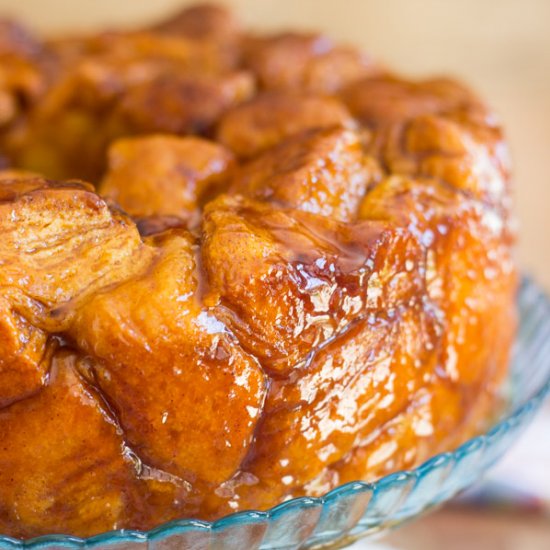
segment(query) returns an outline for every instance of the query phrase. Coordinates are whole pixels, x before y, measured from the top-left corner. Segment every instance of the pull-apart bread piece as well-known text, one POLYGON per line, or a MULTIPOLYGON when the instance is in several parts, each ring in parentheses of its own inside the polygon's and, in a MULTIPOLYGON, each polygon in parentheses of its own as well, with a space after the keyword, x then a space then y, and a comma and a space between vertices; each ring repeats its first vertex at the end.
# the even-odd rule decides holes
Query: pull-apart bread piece
POLYGON ((231 53, 227 46, 211 37, 158 29, 144 29, 133 31, 109 31, 89 36, 77 36, 48 42, 49 59, 56 76, 49 85, 41 100, 2 141, 7 155, 14 164, 57 178, 80 177, 97 183, 105 168, 105 153, 111 141, 120 137, 147 133, 206 134, 212 130, 219 117, 229 108, 251 97, 255 89, 255 79, 251 72, 242 67, 239 62, 237 30, 233 34, 231 53))
POLYGON ((308 132, 292 137, 241 167, 235 175, 231 189, 235 193, 240 194, 283 206, 291 207, 344 221, 351 221, 355 218, 359 203, 368 187, 380 179, 381 171, 376 160, 365 155, 362 144, 357 133, 337 127, 308 132))
POLYGON ((232 153, 219 144, 198 137, 188 137, 182 138, 171 135, 150 135, 150 136, 130 138, 116 141, 108 151, 108 169, 99 187, 99 192, 120 206, 129 214, 135 218, 158 216, 179 218, 186 221, 188 225, 195 225, 200 221, 202 205, 229 185, 230 178, 235 166, 235 161, 232 153))
POLYGON ((347 481, 373 479, 417 464, 478 434, 496 414, 515 330, 516 271, 513 259, 514 233, 507 148, 497 119, 472 92, 447 78, 414 82, 390 75, 364 55, 318 35, 294 33, 262 36, 244 33, 225 9, 210 5, 194 7, 148 28, 50 40, 40 45, 39 74, 46 75, 38 104, 26 100, 1 131, 0 146, 9 168, 0 174, 0 532, 22 538, 60 531, 84 537, 117 528, 148 529, 179 516, 212 520, 239 510, 265 509, 298 495, 319 496, 347 481))
POLYGON ((509 179, 510 165, 507 145, 496 117, 465 87, 449 79, 435 79, 417 82, 413 82, 393 77, 379 77, 355 82, 343 90, 341 97, 353 114, 372 134, 368 150, 378 157, 390 173, 432 178, 441 180, 494 206, 510 209, 509 179))
POLYGON ((365 76, 377 75, 382 70, 370 57, 355 49, 337 45, 329 38, 320 34, 313 33, 284 32, 267 36, 249 35, 244 38, 243 53, 244 63, 257 74, 259 83, 266 90, 300 90, 323 93, 335 93, 347 84, 365 76))
POLYGON ((340 126, 352 129, 356 127, 355 121, 342 102, 333 97, 310 93, 266 92, 255 97, 249 101, 230 110, 221 118, 217 130, 217 139, 243 159, 253 157, 297 134, 310 130, 340 126))
POLYGON ((201 303, 202 281, 197 266, 197 242, 186 230, 173 230, 141 240, 134 222, 108 206, 86 186, 75 184, 55 184, 36 179, 2 183, 2 208, 10 213, 2 216, 2 299, 12 317, 2 325, 2 341, 9 341, 14 352, 4 358, 0 372, 2 434, 12 437, 0 450, 2 489, 2 521, 17 524, 18 509, 40 510, 46 519, 19 524, 16 534, 37 535, 56 527, 87 535, 122 524, 138 526, 184 513, 197 513, 202 495, 232 476, 245 456, 262 409, 267 380, 257 360, 243 350, 232 333, 201 303), (67 421, 63 445, 48 441, 60 428, 53 405, 64 391, 85 397, 63 400, 63 415, 78 418, 77 428, 67 421), (105 438, 116 449, 104 459, 116 473, 107 472, 99 457, 89 463, 95 474, 77 465, 87 452, 93 457, 105 438), (134 510, 126 508, 126 499, 149 499, 148 490, 160 502, 159 508, 142 515, 137 501, 134 510), (100 496, 105 488, 106 498, 89 510, 86 495, 100 496), (106 478, 116 474, 121 480, 118 492, 109 485, 106 478), (34 461, 48 469, 48 479, 31 467, 34 461), (112 497, 117 505, 107 515, 101 513, 112 497), (81 442, 80 422, 86 431, 86 446, 81 442), (73 460, 75 473, 64 480, 73 460), (168 489, 175 494, 173 501, 163 495, 168 489), (15 473, 28 479, 21 487, 15 473), (203 435, 191 440, 189 434, 197 431, 203 435), (21 388, 21 395, 13 395, 13 386, 21 388), (39 432, 40 445, 32 443, 39 432))
POLYGON ((198 74, 179 70, 177 60, 165 67, 154 59, 143 63, 140 58, 129 60, 118 60, 112 53, 97 57, 91 56, 75 64, 51 89, 38 107, 31 112, 26 123, 8 136, 6 149, 16 165, 54 177, 82 177, 97 183, 104 171, 106 151, 110 143, 116 138, 147 133, 203 134, 209 131, 218 119, 228 108, 249 98, 254 91, 254 80, 247 71, 236 71, 220 74, 198 74))
POLYGON ((5 19, 0 19, 0 131, 3 132, 17 124, 33 106, 38 103, 46 91, 52 76, 47 47, 26 28, 11 20, 5 19))

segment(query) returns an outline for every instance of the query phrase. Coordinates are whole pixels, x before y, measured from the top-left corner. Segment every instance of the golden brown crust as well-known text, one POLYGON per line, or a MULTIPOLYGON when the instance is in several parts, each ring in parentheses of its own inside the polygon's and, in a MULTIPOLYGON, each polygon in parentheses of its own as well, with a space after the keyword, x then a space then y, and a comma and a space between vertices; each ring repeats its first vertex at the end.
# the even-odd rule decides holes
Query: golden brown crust
POLYGON ((3 132, 10 128, 34 106, 42 97, 46 91, 50 80, 51 67, 48 58, 49 53, 45 45, 27 29, 16 22, 9 19, 0 19, 0 128, 3 132))
POLYGON ((43 359, 47 341, 47 334, 30 323, 20 314, 13 307, 8 296, 1 296, 0 301, 0 344, 2 351, 2 356, 0 360, 0 408, 33 394, 41 388, 45 381, 48 371, 48 364, 43 359))
POLYGON ((217 50, 210 47, 210 42, 200 43, 182 38, 140 33, 107 33, 99 36, 56 45, 56 65, 58 73, 43 99, 4 139, 4 149, 14 164, 56 178, 80 177, 97 183, 104 171, 106 150, 114 139, 135 134, 154 133, 203 134, 209 132, 225 110, 251 97, 255 89, 255 80, 248 71, 230 69, 217 50))
POLYGON ((448 450, 482 429, 496 408, 515 329, 515 272, 508 154, 498 121, 472 92, 447 78, 413 82, 386 73, 361 54, 318 35, 291 33, 269 36, 244 35, 224 8, 196 6, 149 29, 68 38, 37 45, 0 25, 0 52, 32 67, 45 84, 44 100, 7 115, 0 145, 14 167, 0 173, 0 423, 0 532, 23 537, 58 531, 84 536, 119 527, 147 529, 176 517, 216 518, 236 510, 269 507, 295 495, 320 495, 340 484, 413 467, 438 451, 448 450), (48 181, 34 171, 53 177, 85 177, 99 184, 99 193, 82 181, 48 181))
POLYGON ((200 206, 206 202, 209 197, 222 191, 227 184, 234 165, 233 155, 223 147, 217 144, 203 139, 192 137, 179 138, 171 135, 154 135, 146 137, 119 140, 110 147, 108 157, 108 170, 99 187, 99 192, 122 207, 125 211, 135 218, 144 218, 152 216, 173 216, 186 220, 189 225, 195 225, 200 218, 200 206))
POLYGON ((503 138, 502 131, 495 117, 472 93, 459 83, 446 79, 436 79, 418 82, 411 82, 393 77, 360 80, 343 90, 341 97, 354 115, 373 131, 369 148, 371 152, 381 159, 389 172, 443 180, 455 187, 468 192, 492 205, 509 208, 509 181, 510 163, 507 145, 503 138))
POLYGON ((50 361, 48 386, 35 398, 18 403, 0 411, 0 422, 4 441, 0 448, 0 492, 2 504, 0 518, 1 530, 17 536, 59 531, 95 534, 126 518, 126 507, 130 505, 125 485, 132 479, 132 462, 121 454, 123 441, 115 426, 100 408, 93 389, 88 387, 76 370, 74 355, 64 352, 52 352, 45 360, 50 361))
POLYGON ((294 136, 242 166, 233 179, 231 192, 286 207, 293 207, 304 211, 331 217, 341 221, 351 221, 355 219, 359 203, 367 191, 381 176, 381 170, 375 160, 365 155, 359 134, 352 131, 337 127, 317 131, 313 130, 300 135, 294 136))
POLYGON ((236 39, 240 30, 238 22, 233 15, 227 8, 214 4, 206 3, 188 7, 153 26, 152 29, 163 34, 173 34, 179 36, 184 36, 193 39, 198 39, 218 41, 225 40, 236 39))
POLYGON ((138 86, 131 90, 121 102, 115 114, 132 133, 160 132, 165 131, 177 134, 194 133, 203 133, 210 129, 223 113, 232 106, 250 98, 254 90, 254 83, 251 75, 246 72, 237 72, 214 78, 192 76, 176 77, 168 76, 138 86))
POLYGON ((384 224, 368 223, 350 227, 329 219, 294 210, 283 211, 258 203, 222 198, 207 207, 204 224, 203 261, 210 283, 207 299, 218 306, 218 314, 237 334, 243 346, 257 355, 264 366, 278 373, 288 374, 290 370, 301 368, 310 352, 363 314, 366 308, 391 308, 415 295, 422 281, 412 277, 403 284, 393 280, 394 274, 408 262, 418 263, 421 252, 414 240, 404 232, 394 231, 384 224), (375 278, 376 292, 371 296, 368 291, 370 278, 375 278), (386 262, 391 262, 393 269, 386 268, 386 262))
POLYGON ((244 353, 229 331, 206 309, 201 307, 192 238, 185 232, 175 230, 146 240, 154 255, 145 272, 121 284, 94 295, 80 308, 68 332, 80 348, 99 361, 92 367, 93 378, 115 409, 128 443, 147 464, 191 482, 221 483, 237 470, 251 440, 262 404, 265 387, 264 376, 256 360, 244 353), (188 437, 193 432, 200 433, 201 437, 188 437))
POLYGON ((244 44, 244 63, 257 74, 260 85, 267 90, 301 90, 322 93, 334 93, 347 84, 362 77, 378 74, 380 70, 369 57, 354 49, 334 45, 330 39, 320 34, 310 33, 287 32, 268 36, 248 36, 244 44))
POLYGON ((135 225, 125 215, 109 209, 104 201, 94 193, 88 184, 46 182, 40 179, 6 181, 0 185, 0 230, 2 234, 1 250, 3 263, 0 278, 1 289, 11 296, 11 301, 40 328, 56 330, 62 327, 75 302, 118 280, 122 280, 140 266, 136 256, 142 253, 143 246, 135 225))
POLYGON ((357 125, 343 103, 334 98, 313 94, 302 94, 283 92, 268 92, 230 110, 222 117, 217 129, 217 139, 243 159, 253 157, 294 135, 309 130, 338 126, 342 126, 352 129, 357 125))

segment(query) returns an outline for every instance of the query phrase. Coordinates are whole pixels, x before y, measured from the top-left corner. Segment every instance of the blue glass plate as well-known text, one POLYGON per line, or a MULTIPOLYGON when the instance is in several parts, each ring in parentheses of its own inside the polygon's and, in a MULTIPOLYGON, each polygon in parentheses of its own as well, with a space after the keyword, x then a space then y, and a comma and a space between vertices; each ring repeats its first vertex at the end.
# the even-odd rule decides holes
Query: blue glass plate
POLYGON ((0 536, 0 548, 19 549, 105 548, 123 550, 283 550, 343 547, 360 537, 371 535, 396 526, 445 501, 472 484, 507 450, 531 419, 550 390, 550 302, 534 283, 524 280, 519 293, 520 327, 507 387, 507 405, 500 421, 487 433, 470 440, 454 451, 437 455, 416 469, 392 474, 373 483, 355 482, 342 485, 321 498, 299 498, 288 501, 264 512, 251 511, 234 514, 213 522, 186 519, 171 522, 147 532, 120 530, 85 539, 61 535, 53 535, 22 541, 0 536))

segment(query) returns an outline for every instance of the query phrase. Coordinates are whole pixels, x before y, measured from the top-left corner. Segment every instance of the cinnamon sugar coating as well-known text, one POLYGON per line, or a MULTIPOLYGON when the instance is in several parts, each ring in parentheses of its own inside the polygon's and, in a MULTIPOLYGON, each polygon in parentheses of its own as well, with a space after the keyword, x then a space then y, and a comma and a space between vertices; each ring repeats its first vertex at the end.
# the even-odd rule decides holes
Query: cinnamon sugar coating
POLYGON ((516 327, 515 305, 514 222, 510 202, 510 161, 499 121, 474 93, 448 78, 413 81, 391 74, 362 53, 317 34, 291 32, 264 36, 245 32, 224 7, 197 6, 146 28, 43 40, 11 23, 0 24, 0 237, 0 533, 22 538, 60 532, 84 537, 117 528, 148 529, 178 517, 214 519, 239 510, 266 509, 294 496, 318 496, 349 480, 371 480, 400 469, 414 467, 437 452, 449 450, 483 429, 496 412, 516 327))

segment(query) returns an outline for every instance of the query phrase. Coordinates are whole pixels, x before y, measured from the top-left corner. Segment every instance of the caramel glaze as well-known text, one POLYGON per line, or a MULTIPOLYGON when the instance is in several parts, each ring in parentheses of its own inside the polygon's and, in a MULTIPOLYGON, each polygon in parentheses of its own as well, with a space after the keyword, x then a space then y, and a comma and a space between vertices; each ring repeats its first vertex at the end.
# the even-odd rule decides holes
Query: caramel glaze
POLYGON ((0 113, 0 152, 12 165, 0 175, 0 531, 21 538, 57 532, 86 536, 117 528, 147 529, 179 516, 212 519, 241 509, 265 509, 296 495, 318 496, 346 481, 372 479, 417 464, 481 431, 494 414, 514 335, 516 274, 512 253, 514 238, 507 148, 497 119, 473 93, 447 78, 412 82, 390 74, 362 54, 319 35, 292 33, 264 36, 246 34, 224 8, 198 5, 150 28, 40 41, 9 22, 0 27, 0 113))

